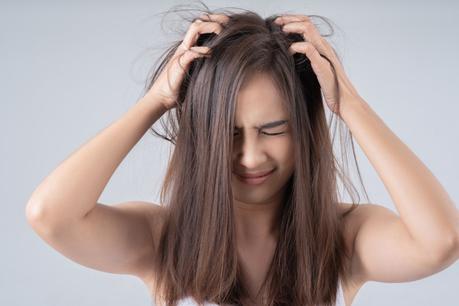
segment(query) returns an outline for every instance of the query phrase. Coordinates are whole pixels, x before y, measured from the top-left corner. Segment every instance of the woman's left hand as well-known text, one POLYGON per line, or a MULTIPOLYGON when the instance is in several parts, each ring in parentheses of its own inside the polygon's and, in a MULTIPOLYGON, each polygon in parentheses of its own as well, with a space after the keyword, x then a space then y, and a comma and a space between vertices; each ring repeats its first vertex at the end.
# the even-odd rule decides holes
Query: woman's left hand
POLYGON ((334 50, 326 40, 322 37, 310 18, 303 15, 282 15, 274 20, 275 23, 281 26, 283 31, 287 33, 292 32, 301 34, 305 40, 304 42, 295 42, 290 45, 289 50, 290 54, 301 53, 305 54, 308 58, 320 84, 323 96, 327 105, 332 112, 337 114, 337 100, 341 104, 346 102, 347 100, 359 97, 359 95, 345 73, 343 67, 334 50), (340 96, 337 96, 338 91, 333 69, 328 61, 320 55, 326 56, 332 62, 335 69, 337 80, 339 82, 340 96))

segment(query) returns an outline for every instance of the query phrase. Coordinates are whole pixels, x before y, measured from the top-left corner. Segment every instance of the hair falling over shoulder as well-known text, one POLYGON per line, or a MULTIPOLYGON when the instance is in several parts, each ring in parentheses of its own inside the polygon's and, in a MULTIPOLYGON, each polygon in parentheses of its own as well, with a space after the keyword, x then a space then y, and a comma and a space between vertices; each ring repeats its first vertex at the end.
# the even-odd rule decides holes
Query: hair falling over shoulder
MULTIPOLYGON (((346 277, 350 255, 344 244, 343 233, 343 220, 356 206, 358 194, 347 175, 347 152, 342 132, 340 136, 342 164, 335 157, 333 146, 337 124, 346 131, 351 144, 355 163, 358 169, 351 132, 333 115, 327 120, 319 83, 306 56, 298 53, 291 55, 288 51, 289 43, 304 40, 299 34, 285 34, 273 21, 278 15, 264 18, 252 11, 230 9, 210 10, 205 4, 203 8, 184 8, 176 7, 168 12, 180 13, 187 26, 204 13, 228 15, 230 20, 219 34, 200 34, 198 45, 211 47, 212 56, 198 58, 193 61, 180 88, 176 107, 167 114, 166 122, 161 121, 164 134, 152 129, 153 133, 174 145, 161 191, 161 205, 167 206, 167 215, 157 247, 158 255, 154 263, 156 305, 174 305, 181 297, 192 296, 199 304, 209 300, 214 303, 242 305, 241 298, 247 293, 240 280, 240 268, 237 257, 231 184, 233 143, 232 136, 237 93, 252 73, 261 72, 270 73, 284 98, 283 102, 290 115, 292 132, 295 142, 295 171, 289 181, 280 221, 279 238, 273 259, 260 294, 266 297, 266 305, 334 305, 339 280, 346 277), (349 211, 341 211, 338 206, 339 194, 337 177, 351 196, 353 205, 349 211)), ((166 50, 148 81, 148 90, 182 41, 177 41, 166 50)), ((326 18, 315 15, 306 15, 324 21, 329 25, 326 18)))

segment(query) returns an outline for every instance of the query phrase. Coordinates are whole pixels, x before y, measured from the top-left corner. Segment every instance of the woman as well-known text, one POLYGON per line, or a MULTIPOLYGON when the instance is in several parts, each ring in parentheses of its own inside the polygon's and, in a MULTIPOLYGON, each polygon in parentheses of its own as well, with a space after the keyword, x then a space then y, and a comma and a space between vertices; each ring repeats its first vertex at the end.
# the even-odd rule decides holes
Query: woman
POLYGON ((390 130, 357 92, 346 75, 336 53, 315 27, 310 16, 286 15, 264 19, 253 12, 222 14, 209 11, 192 22, 183 40, 170 49, 153 76, 147 92, 124 116, 105 129, 61 164, 35 190, 27 206, 27 217, 36 232, 48 243, 66 256, 83 265, 106 272, 136 275, 145 282, 158 303, 188 305, 203 303, 254 305, 350 305, 359 288, 367 281, 399 282, 415 280, 440 271, 457 260, 459 252, 459 214, 447 193, 423 163, 390 130), (164 137, 175 145, 161 194, 162 205, 133 201, 111 206, 96 202, 119 164, 150 127, 165 113, 173 110, 176 117, 169 117, 172 126, 164 137), (326 109, 345 123, 375 168, 395 203, 399 216, 378 204, 338 203, 336 175, 342 176, 335 161, 325 113, 326 109))

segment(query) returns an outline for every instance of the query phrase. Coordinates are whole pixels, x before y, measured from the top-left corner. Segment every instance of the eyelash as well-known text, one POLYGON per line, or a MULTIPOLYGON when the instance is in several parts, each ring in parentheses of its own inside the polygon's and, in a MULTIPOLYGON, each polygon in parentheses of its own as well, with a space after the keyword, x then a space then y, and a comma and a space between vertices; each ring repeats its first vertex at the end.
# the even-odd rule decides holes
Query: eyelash
MULTIPOLYGON (((262 134, 270 136, 275 136, 283 134, 285 134, 285 132, 271 133, 261 132, 262 134)), ((238 135, 235 135, 233 132, 233 136, 236 136, 238 135)))

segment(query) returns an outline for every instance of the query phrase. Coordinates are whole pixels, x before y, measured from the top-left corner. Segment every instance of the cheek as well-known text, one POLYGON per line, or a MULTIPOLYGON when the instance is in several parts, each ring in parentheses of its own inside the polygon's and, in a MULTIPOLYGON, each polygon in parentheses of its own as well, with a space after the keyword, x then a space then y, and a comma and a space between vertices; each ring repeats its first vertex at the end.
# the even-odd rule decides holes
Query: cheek
POLYGON ((282 138, 272 147, 274 148, 273 153, 276 157, 280 164, 284 165, 287 167, 291 166, 294 162, 295 161, 294 150, 294 145, 290 137, 284 137, 286 138, 282 138))

